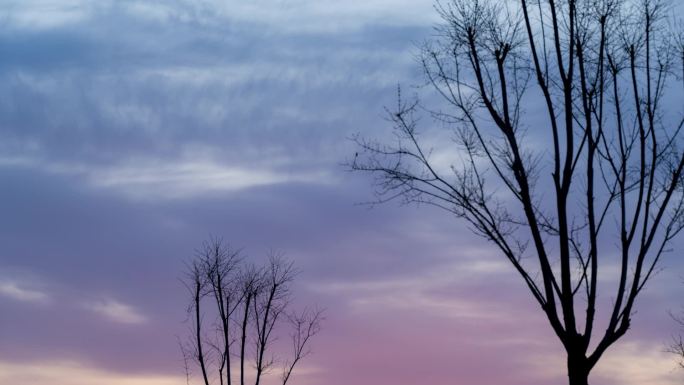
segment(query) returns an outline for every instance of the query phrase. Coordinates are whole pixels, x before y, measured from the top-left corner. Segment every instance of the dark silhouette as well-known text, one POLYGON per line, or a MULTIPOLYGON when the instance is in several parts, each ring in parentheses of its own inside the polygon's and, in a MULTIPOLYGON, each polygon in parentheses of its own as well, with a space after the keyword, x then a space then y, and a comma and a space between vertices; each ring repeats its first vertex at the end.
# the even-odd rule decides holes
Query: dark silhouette
POLYGON ((217 239, 204 244, 188 267, 187 277, 184 281, 192 296, 188 311, 192 332, 190 337, 181 346, 189 383, 190 367, 199 367, 204 385, 217 384, 224 385, 252 383, 259 385, 264 375, 277 364, 282 364, 281 385, 287 384, 296 365, 311 352, 308 347, 311 338, 319 332, 322 319, 322 311, 306 309, 300 313, 289 311, 291 296, 290 286, 296 274, 292 264, 279 255, 271 255, 265 267, 257 267, 247 263, 241 256, 239 251, 233 251, 217 239), (273 351, 277 333, 288 333, 291 340, 289 359, 285 361, 278 361, 273 351))
POLYGON ((671 312, 670 315, 673 320, 678 324, 680 329, 680 333, 673 336, 670 344, 666 346, 666 351, 673 354, 677 357, 678 363, 681 368, 684 368, 684 337, 681 332, 684 328, 684 314, 675 314, 671 312))
POLYGON ((423 46, 421 60, 428 86, 437 91, 445 104, 430 109, 417 101, 406 103, 400 95, 398 109, 389 114, 395 126, 395 139, 386 144, 355 136, 360 149, 350 164, 351 169, 375 174, 380 202, 399 198, 405 203, 424 203, 437 206, 467 221, 475 232, 492 242, 512 264, 539 305, 567 353, 567 368, 570 385, 587 385, 589 373, 607 349, 628 331, 637 297, 651 277, 669 242, 684 227, 682 184, 684 157, 679 141, 683 122, 681 103, 668 96, 673 87, 680 87, 684 70, 684 51, 681 38, 675 35, 665 2, 657 0, 521 0, 510 2, 479 0, 454 0, 436 7, 445 22, 437 28, 437 37, 423 46), (421 109, 430 113, 439 123, 453 129, 455 162, 448 168, 437 163, 422 143, 415 115, 421 109), (597 311, 605 305, 605 322, 596 323, 597 311), (606 301, 597 306, 599 291, 606 301))

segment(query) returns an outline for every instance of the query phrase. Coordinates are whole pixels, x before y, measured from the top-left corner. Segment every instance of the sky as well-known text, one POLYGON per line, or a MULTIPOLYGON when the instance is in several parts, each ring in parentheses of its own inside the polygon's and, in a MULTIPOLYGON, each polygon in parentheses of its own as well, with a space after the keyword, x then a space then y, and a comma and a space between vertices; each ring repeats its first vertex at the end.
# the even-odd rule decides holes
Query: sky
MULTIPOLYGON (((392 384, 473 385, 554 385, 566 383, 562 349, 522 282, 491 245, 471 234, 464 223, 437 209, 389 204, 371 207, 361 204, 373 199, 372 180, 350 172, 342 165, 356 150, 349 138, 356 133, 382 138, 390 129, 382 108, 395 103, 397 84, 410 88, 423 80, 415 58, 418 44, 431 37, 438 18, 430 0, 168 0, 164 1, 0 0, 0 309, 0 384, 179 385, 186 382, 177 337, 186 332, 187 293, 180 281, 186 263, 205 239, 218 235, 257 262, 271 250, 283 251, 298 267, 295 305, 317 304, 326 309, 326 321, 312 345, 313 353, 295 372, 292 385, 392 384)), ((684 266, 673 252, 639 301, 631 332, 603 357, 591 378, 594 385, 676 385, 684 376, 664 347, 679 330, 667 313, 680 309, 684 266)))

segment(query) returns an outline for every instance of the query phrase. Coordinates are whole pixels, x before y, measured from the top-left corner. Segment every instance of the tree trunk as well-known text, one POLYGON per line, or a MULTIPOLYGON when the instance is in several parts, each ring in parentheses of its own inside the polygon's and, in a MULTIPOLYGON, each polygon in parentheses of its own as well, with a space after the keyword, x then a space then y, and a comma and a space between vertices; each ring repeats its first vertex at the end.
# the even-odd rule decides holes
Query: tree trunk
POLYGON ((568 369, 569 385, 588 385, 588 378, 590 369, 589 369, 584 356, 576 357, 568 356, 568 369))
POLYGON ((585 373, 569 373, 569 385, 588 385, 588 373, 584 372, 585 373))

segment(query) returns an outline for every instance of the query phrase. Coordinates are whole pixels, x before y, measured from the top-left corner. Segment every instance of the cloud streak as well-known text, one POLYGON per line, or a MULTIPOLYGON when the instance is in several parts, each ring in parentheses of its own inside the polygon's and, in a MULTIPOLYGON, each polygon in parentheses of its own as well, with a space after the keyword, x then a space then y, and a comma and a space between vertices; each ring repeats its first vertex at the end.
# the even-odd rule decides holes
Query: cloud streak
POLYGON ((501 318, 500 305, 484 300, 477 295, 447 296, 443 292, 458 291, 475 293, 493 279, 499 279, 502 284, 501 273, 506 277, 510 270, 506 263, 490 259, 486 260, 465 260, 455 264, 438 266, 432 270, 403 277, 384 279, 375 279, 371 281, 330 282, 312 286, 311 290, 338 295, 349 300, 350 305, 358 311, 366 312, 384 308, 402 311, 416 311, 436 317, 484 319, 495 320, 501 318))
POLYGON ((0 382, 8 384, 37 385, 48 383, 55 385, 119 385, 123 384, 130 385, 184 385, 185 381, 180 375, 176 376, 153 374, 135 374, 121 373, 99 369, 80 362, 64 361, 32 362, 19 363, 6 361, 0 361, 0 382))
POLYGON ((132 159, 116 164, 92 164, 68 162, 52 162, 24 156, 0 158, 0 167, 23 167, 45 171, 51 173, 79 177, 94 187, 118 192, 135 199, 146 200, 191 198, 219 192, 234 192, 261 186, 266 186, 287 183, 329 184, 335 182, 326 170, 300 170, 287 165, 287 161, 282 164, 275 163, 258 165, 247 165, 227 164, 218 159, 199 154, 195 150, 180 159, 168 159, 144 158, 132 159))
POLYGON ((13 281, 0 281, 0 295, 4 296, 11 299, 23 302, 29 302, 40 303, 45 302, 49 299, 49 295, 47 293, 34 289, 27 288, 23 285, 13 281))
POLYGON ((84 307, 105 318, 116 323, 127 324, 142 324, 147 322, 148 318, 132 306, 112 299, 104 299, 91 302, 85 304, 84 307))

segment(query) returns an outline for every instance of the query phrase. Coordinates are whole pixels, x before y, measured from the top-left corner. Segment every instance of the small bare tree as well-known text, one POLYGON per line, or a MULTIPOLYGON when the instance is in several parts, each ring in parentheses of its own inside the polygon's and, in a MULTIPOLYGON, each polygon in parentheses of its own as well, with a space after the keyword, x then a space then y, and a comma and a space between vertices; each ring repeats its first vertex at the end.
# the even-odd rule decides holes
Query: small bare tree
MULTIPOLYGON (((671 353, 677 356, 679 366, 684 369, 684 338, 681 333, 672 338, 672 342, 667 346, 667 352, 671 353)), ((684 327, 684 320, 682 317, 673 315, 672 318, 679 324, 680 328, 684 327)))
POLYGON ((390 112, 396 138, 390 145, 356 136, 360 151, 350 163, 351 169, 375 174, 381 202, 393 199, 435 205, 467 221, 474 231, 492 242, 514 267, 545 315, 567 354, 567 368, 570 385, 587 385, 589 373, 607 349, 628 331, 637 298, 651 277, 670 240, 684 228, 682 183, 684 156, 679 142, 684 121, 681 104, 681 83, 684 72, 684 50, 669 19, 665 0, 452 0, 435 6, 445 22, 437 28, 437 37, 424 45, 421 60, 428 84, 446 101, 442 108, 429 108, 417 102, 400 101, 397 110, 390 112), (420 108, 431 113, 439 123, 452 129, 455 143, 451 168, 436 162, 423 141, 415 117, 420 108), (598 303, 606 308, 604 329, 596 326, 598 303), (619 277, 615 286, 610 288, 604 274, 619 277), (610 300, 597 303, 601 289, 610 300))
POLYGON ((184 281, 191 295, 188 311, 192 331, 191 338, 181 344, 189 383, 191 367, 199 367, 203 384, 242 385, 251 380, 256 385, 260 384, 264 375, 279 361, 282 365, 281 385, 287 384, 297 363, 310 354, 309 342, 320 330, 323 311, 306 309, 298 314, 289 310, 291 295, 290 286, 295 276, 293 264, 287 261, 280 255, 271 255, 266 266, 259 268, 246 262, 241 256, 239 251, 231 250, 218 239, 204 244, 188 267, 188 273, 184 281), (290 359, 280 360, 274 353, 273 344, 277 338, 277 334, 286 332, 288 328, 291 341, 290 359))

